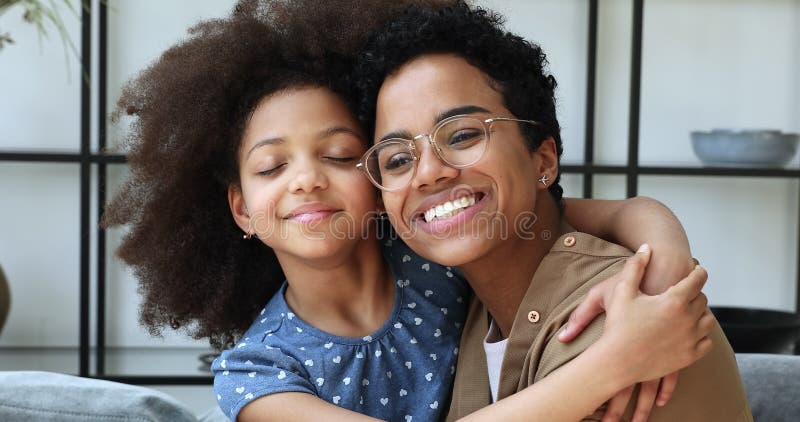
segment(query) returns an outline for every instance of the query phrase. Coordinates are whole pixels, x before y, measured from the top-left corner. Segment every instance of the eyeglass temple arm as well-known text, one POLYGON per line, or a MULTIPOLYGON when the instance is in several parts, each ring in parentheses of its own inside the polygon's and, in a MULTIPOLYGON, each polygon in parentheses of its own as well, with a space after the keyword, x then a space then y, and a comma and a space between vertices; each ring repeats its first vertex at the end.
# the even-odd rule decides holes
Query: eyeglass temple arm
POLYGON ((538 121, 524 119, 520 119, 503 117, 497 117, 493 118, 490 118, 483 121, 486 123, 491 123, 495 121, 510 121, 523 122, 537 125, 540 124, 538 121))

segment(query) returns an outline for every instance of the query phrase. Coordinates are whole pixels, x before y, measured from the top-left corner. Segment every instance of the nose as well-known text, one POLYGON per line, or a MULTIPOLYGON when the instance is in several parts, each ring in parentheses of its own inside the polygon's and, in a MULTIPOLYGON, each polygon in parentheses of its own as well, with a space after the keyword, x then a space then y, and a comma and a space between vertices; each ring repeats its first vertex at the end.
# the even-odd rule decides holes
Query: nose
POLYGON ((325 190, 328 186, 328 178, 321 166, 322 165, 311 158, 304 158, 294 161, 295 171, 288 187, 289 192, 294 193, 309 193, 319 189, 325 190))
POLYGON ((417 144, 417 148, 419 156, 417 163, 417 169, 411 183, 412 187, 416 189, 422 189, 455 178, 458 174, 459 170, 449 166, 442 161, 436 153, 431 143, 420 140, 417 144))

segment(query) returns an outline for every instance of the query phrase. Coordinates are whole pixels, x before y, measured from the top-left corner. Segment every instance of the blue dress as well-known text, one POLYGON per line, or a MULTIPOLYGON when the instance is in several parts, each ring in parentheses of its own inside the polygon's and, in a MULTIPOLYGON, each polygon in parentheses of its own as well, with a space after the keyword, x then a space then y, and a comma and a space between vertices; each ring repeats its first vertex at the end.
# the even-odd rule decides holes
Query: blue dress
POLYGON ((394 305, 390 316, 377 331, 361 338, 341 337, 324 332, 306 323, 293 313, 285 301, 286 282, 270 301, 237 345, 223 353, 213 364, 214 388, 220 408, 234 421, 244 405, 262 396, 283 392, 300 392, 312 394, 338 406, 384 420, 412 421, 431 421, 441 419, 448 405, 457 359, 459 340, 467 313, 470 291, 467 284, 456 270, 429 262, 420 257, 398 239, 382 240, 384 256, 390 267, 396 284, 394 305))

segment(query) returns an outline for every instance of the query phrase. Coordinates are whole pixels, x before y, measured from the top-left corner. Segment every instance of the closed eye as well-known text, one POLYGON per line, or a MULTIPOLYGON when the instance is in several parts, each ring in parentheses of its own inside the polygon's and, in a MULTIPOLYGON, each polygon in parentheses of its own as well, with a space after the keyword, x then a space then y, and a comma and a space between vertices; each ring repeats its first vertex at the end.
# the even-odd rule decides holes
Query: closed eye
POLYGON ((353 161, 357 158, 353 157, 334 157, 326 156, 325 159, 330 160, 336 162, 344 163, 348 163, 353 161))
POLYGON ((266 170, 258 172, 257 174, 263 176, 268 176, 276 174, 279 171, 287 164, 283 163, 273 168, 266 170))

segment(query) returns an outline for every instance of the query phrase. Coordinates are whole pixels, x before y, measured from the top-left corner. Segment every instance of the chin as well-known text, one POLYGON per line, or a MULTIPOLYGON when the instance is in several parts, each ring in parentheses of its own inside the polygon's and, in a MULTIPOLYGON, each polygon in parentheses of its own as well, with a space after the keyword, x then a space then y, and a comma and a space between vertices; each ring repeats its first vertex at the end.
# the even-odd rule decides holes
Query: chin
POLYGON ((352 246, 347 242, 340 240, 329 241, 306 241, 309 243, 302 245, 298 245, 294 248, 294 255, 295 255, 302 259, 311 261, 318 260, 323 260, 339 256, 343 254, 349 254, 352 250, 352 246))
POLYGON ((471 263, 479 259, 484 256, 489 248, 485 241, 473 238, 467 239, 441 239, 429 241, 412 240, 408 240, 407 243, 414 251, 424 258, 444 266, 451 266, 456 267, 471 263))

